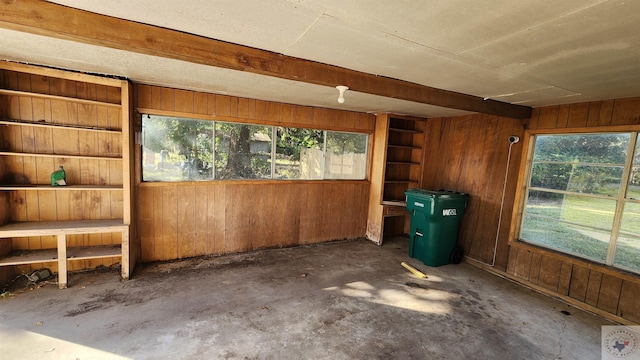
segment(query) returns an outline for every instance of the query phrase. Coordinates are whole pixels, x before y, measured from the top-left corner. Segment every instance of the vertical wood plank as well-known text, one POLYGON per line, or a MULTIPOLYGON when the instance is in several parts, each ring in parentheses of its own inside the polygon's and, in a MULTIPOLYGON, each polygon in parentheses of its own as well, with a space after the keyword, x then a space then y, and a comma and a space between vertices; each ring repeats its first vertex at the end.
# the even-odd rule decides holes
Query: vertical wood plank
POLYGON ((514 275, 528 281, 530 274, 532 256, 531 252, 525 249, 520 249, 518 252, 514 275))
POLYGON ((141 244, 141 260, 144 262, 156 260, 160 260, 155 255, 155 243, 154 243, 156 236, 155 232, 153 214, 154 216, 154 209, 153 188, 147 187, 140 187, 137 193, 139 201, 138 202, 139 216, 138 221, 140 230, 141 244))
POLYGON ((137 102, 137 106, 141 108, 153 108, 152 91, 153 87, 148 85, 138 84, 136 86, 137 96, 136 100, 137 102))
POLYGON ((551 106, 549 107, 545 107, 540 110, 538 121, 538 128, 541 129, 556 128, 559 112, 559 106, 551 106))
POLYGON ((556 127, 559 128, 566 128, 567 126, 570 110, 570 105, 561 105, 559 108, 556 127))
POLYGON ((191 113, 195 113, 194 102, 194 92, 185 90, 175 90, 175 110, 180 112, 191 113))
POLYGON ((534 253, 532 257, 531 264, 529 279, 529 281, 535 284, 538 284, 539 280, 539 276, 542 257, 542 255, 538 253, 534 253))
MULTIPOLYGON (((159 260, 168 260, 170 259, 165 252, 164 225, 165 221, 163 217, 164 213, 164 192, 162 187, 154 187, 153 192, 153 256, 152 260, 158 261, 159 260)), ((141 231, 145 231, 142 228, 141 231)))
POLYGON ((563 262, 561 267, 558 284, 558 293, 564 295, 568 295, 571 281, 572 269, 572 264, 567 262, 563 262))
POLYGON ((589 275, 590 271, 588 268, 576 265, 574 265, 572 271, 571 282, 569 292, 569 296, 577 300, 584 302, 586 297, 586 293, 589 279, 589 275))
POLYGON ((585 299, 586 303, 593 306, 596 306, 598 302, 598 298, 600 291, 601 284, 602 278, 602 273, 594 270, 591 270, 590 272, 585 299))
POLYGON ((183 258, 195 256, 195 186, 178 185, 177 188, 177 227, 178 249, 178 258, 183 258))
POLYGON ((627 125, 640 124, 640 98, 631 98, 627 99, 616 99, 614 104, 611 125, 627 125))
POLYGON ((214 243, 213 250, 214 254, 221 254, 226 253, 227 244, 227 232, 226 209, 226 185, 215 185, 209 191, 210 195, 213 190, 215 200, 209 208, 209 213, 213 218, 213 225, 214 229, 213 234, 214 243))
POLYGON ((204 255, 209 254, 208 233, 208 223, 209 219, 208 214, 208 191, 207 186, 195 186, 195 211, 194 215, 195 229, 195 242, 194 255, 204 255))
POLYGON ((174 111, 176 108, 175 89, 163 88, 162 87, 160 92, 161 106, 161 110, 163 110, 174 111))
POLYGON ((162 201, 163 199, 162 208, 162 234, 165 259, 177 259, 179 255, 177 240, 178 242, 178 232, 177 220, 178 216, 177 207, 177 200, 178 198, 176 186, 171 186, 163 188, 162 201))
POLYGON ((550 290, 554 291, 558 291, 558 284, 562 265, 562 261, 548 256, 543 256, 541 262, 540 272, 539 277, 539 285, 550 290))
POLYGON ((615 101, 613 100, 604 100, 600 103, 602 104, 600 110, 599 118, 598 123, 599 126, 607 126, 611 125, 611 124, 613 109, 615 101))
POLYGON ((209 110, 208 109, 208 98, 207 94, 201 93, 199 92, 195 92, 193 101, 194 103, 194 113, 199 114, 210 114, 209 110))
POLYGON ((590 127, 596 127, 599 125, 601 108, 602 103, 599 101, 594 101, 596 102, 591 102, 589 103, 589 107, 587 119, 587 126, 590 127))
POLYGON ((574 127, 585 127, 587 123, 587 119, 589 111, 589 103, 579 103, 577 104, 572 104, 570 108, 569 118, 567 122, 567 127, 571 128, 574 127))
POLYGON ((216 95, 215 98, 215 114, 221 116, 230 116, 231 114, 231 100, 229 96, 221 95, 216 95))
POLYGON ((619 316, 624 318, 637 324, 640 323, 640 284, 629 280, 624 280, 621 289, 618 309, 616 314, 619 316))
POLYGON ((622 285, 622 279, 608 274, 603 274, 600 289, 598 300, 597 307, 610 313, 615 314, 617 313, 618 303, 620 296, 621 289, 622 285))

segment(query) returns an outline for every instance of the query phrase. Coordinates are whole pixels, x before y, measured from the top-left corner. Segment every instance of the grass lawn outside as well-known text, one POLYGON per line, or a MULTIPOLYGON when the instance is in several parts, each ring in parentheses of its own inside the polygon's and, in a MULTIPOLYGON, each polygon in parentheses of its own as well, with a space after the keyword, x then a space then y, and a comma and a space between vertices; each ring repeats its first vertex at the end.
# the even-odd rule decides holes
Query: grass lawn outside
MULTIPOLYGON (((571 195, 560 195, 553 199, 537 199, 530 197, 526 208, 521 237, 524 241, 554 249, 581 257, 587 258, 600 263, 604 263, 608 249, 615 209, 616 200, 600 199, 571 195)), ((621 227, 621 231, 617 243, 614 265, 619 266, 635 272, 640 272, 640 204, 628 202, 625 206, 621 227)))

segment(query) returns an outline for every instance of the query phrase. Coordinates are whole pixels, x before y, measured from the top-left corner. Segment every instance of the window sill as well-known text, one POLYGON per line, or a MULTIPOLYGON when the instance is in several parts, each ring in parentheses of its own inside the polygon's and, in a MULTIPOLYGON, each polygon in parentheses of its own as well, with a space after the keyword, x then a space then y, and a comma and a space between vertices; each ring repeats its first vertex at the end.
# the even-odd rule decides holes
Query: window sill
POLYGON ((200 186, 223 185, 240 185, 244 184, 249 185, 267 185, 302 184, 326 184, 330 183, 351 184, 370 184, 370 180, 341 180, 337 179, 317 180, 287 180, 265 179, 239 179, 237 180, 212 180, 190 181, 176 181, 172 182, 168 181, 142 181, 136 186, 147 187, 185 186, 200 186))

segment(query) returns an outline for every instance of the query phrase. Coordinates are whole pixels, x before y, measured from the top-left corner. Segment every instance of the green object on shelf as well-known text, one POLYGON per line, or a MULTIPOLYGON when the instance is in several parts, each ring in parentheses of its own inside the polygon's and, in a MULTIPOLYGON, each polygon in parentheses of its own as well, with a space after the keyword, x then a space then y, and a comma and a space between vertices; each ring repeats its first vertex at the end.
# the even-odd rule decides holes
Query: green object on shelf
POLYGON ((59 166, 58 170, 53 172, 51 175, 51 186, 62 186, 66 185, 66 174, 64 168, 63 170, 63 166, 59 166))

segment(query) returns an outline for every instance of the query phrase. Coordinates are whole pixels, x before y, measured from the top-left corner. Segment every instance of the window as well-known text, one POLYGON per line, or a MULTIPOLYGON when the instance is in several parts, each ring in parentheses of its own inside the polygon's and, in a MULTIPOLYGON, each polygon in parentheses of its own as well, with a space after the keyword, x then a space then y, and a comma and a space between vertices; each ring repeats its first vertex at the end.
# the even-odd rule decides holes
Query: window
POLYGON ((366 165, 368 136, 364 134, 328 131, 300 128, 267 126, 251 124, 219 122, 150 115, 143 115, 143 167, 142 171, 143 181, 182 181, 244 179, 350 179, 362 180, 366 178, 366 165))
POLYGON ((640 147, 636 146, 638 132, 627 133, 572 134, 568 135, 538 135, 533 138, 534 149, 531 161, 520 239, 524 241, 635 272, 640 272, 640 147))

